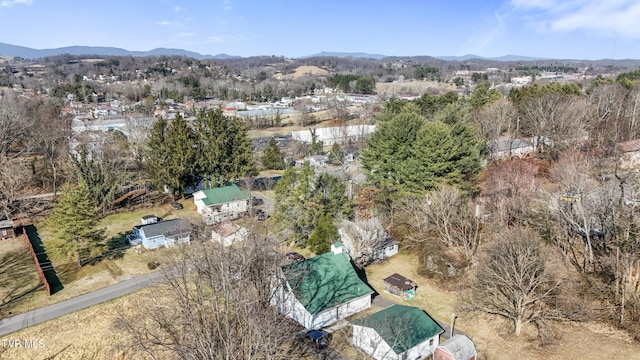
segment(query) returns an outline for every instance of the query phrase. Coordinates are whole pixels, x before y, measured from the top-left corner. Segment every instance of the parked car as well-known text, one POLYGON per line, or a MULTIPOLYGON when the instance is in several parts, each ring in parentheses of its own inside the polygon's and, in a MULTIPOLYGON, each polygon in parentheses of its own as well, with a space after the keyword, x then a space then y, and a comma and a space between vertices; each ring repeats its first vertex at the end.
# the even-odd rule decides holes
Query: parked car
POLYGON ((264 202, 264 200, 262 198, 254 197, 252 199, 252 206, 259 206, 263 204, 264 202))
POLYGON ((183 209, 183 205, 181 203, 177 202, 172 202, 171 207, 176 210, 180 210, 183 209))
POLYGON ((308 341, 312 342, 314 346, 318 349, 322 349, 328 347, 331 342, 332 338, 332 334, 322 330, 311 330, 306 333, 305 337, 308 341))
POLYGON ((287 259, 292 261, 297 262, 305 260, 305 257, 302 255, 296 252, 287 252, 286 255, 287 259))

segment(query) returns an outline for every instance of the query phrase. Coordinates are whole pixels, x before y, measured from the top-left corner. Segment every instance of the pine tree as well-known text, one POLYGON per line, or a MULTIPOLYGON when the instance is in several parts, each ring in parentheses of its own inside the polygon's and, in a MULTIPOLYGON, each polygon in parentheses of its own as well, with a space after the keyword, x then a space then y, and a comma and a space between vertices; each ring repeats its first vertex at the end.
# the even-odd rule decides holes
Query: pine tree
POLYGON ((266 149, 264 150, 262 158, 262 164, 264 168, 269 169, 279 170, 284 169, 285 163, 280 150, 274 138, 271 138, 266 149))
POLYGON ((331 217, 327 215, 324 215, 319 218, 315 228, 311 234, 307 242, 307 246, 313 253, 320 254, 330 251, 331 245, 339 239, 339 235, 331 217))
POLYGON ((227 182, 234 182, 239 179, 257 174, 251 147, 251 143, 244 126, 239 119, 225 117, 220 109, 199 112, 195 122, 198 147, 197 161, 205 179, 205 186, 210 187, 222 186, 227 182))
POLYGON ((171 153, 168 150, 166 142, 168 124, 167 120, 162 117, 160 117, 154 124, 149 136, 144 153, 144 158, 143 162, 145 169, 150 176, 153 184, 159 189, 161 189, 170 182, 170 175, 169 170, 171 153))
POLYGON ((61 194, 51 213, 46 220, 45 224, 51 233, 55 248, 60 251, 63 255, 75 258, 81 255, 84 257, 101 253, 104 249, 101 243, 103 239, 103 232, 95 229, 99 220, 97 215, 96 202, 85 185, 81 184, 74 186, 67 185, 61 189, 61 194))
POLYGON ((165 141, 165 146, 167 151, 170 155, 168 159, 168 178, 166 184, 174 195, 181 196, 186 188, 195 185, 198 172, 198 168, 196 162, 196 140, 194 131, 189 126, 184 118, 178 113, 168 126, 165 141))

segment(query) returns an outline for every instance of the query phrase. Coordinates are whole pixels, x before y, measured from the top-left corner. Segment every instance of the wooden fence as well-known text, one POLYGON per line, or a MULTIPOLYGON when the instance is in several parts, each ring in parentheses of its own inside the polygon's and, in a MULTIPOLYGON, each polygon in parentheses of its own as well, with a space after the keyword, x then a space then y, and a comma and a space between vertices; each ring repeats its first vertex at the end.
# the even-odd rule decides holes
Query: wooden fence
MULTIPOLYGON (((39 276, 47 291, 47 295, 51 295, 51 288, 49 283, 47 279, 44 274, 42 267, 34 250, 33 245, 27 233, 26 228, 23 232, 24 237, 30 251, 32 257, 36 266, 36 269, 39 276)), ((48 266, 52 266, 50 263, 48 266)))

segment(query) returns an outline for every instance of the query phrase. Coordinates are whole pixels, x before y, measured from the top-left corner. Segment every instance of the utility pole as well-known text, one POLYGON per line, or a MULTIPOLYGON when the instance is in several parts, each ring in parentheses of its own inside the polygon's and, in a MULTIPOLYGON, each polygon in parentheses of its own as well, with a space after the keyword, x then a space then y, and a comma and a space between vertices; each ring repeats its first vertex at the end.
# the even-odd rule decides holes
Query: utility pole
POLYGON ((457 317, 458 316, 454 313, 452 313, 451 320, 450 334, 449 338, 453 337, 455 325, 455 321, 457 317))

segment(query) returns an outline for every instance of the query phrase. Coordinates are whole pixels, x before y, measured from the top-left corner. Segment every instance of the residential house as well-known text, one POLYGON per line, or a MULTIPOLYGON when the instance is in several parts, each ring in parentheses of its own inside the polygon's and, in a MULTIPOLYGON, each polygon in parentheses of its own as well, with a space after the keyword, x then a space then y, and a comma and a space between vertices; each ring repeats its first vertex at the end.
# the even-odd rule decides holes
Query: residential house
POLYGON ((433 360, 476 360, 477 354, 475 345, 471 339, 464 335, 457 334, 437 346, 434 352, 433 360))
POLYGON ((347 143, 351 141, 355 141, 372 134, 376 130, 376 125, 349 125, 347 126, 342 126, 317 128, 312 131, 308 130, 293 131, 291 134, 293 140, 308 143, 312 143, 315 135, 315 141, 321 141, 326 146, 330 146, 337 142, 338 143, 347 143))
POLYGON ((390 276, 384 279, 383 280, 384 291, 397 296, 404 297, 411 291, 415 292, 417 288, 417 284, 413 281, 397 273, 395 273, 390 276))
POLYGON ((140 243, 147 249, 152 249, 162 247, 170 247, 181 243, 190 244, 190 239, 191 225, 187 220, 181 219, 173 219, 134 227, 135 235, 137 239, 136 243, 140 243))
POLYGON ((509 139, 503 138, 496 141, 491 141, 488 145, 490 150, 490 154, 492 158, 497 159, 502 159, 512 157, 522 157, 532 153, 535 151, 535 147, 533 143, 527 140, 521 139, 509 139))
POLYGON ((441 326, 420 308, 395 304, 369 316, 352 321, 353 335, 352 344, 377 360, 401 360, 408 359, 412 360, 423 359, 432 354, 439 342, 439 335, 444 332, 441 326))
POLYGON ((305 161, 308 161, 310 166, 313 168, 321 167, 325 166, 329 163, 329 159, 328 155, 313 155, 306 158, 305 157, 305 161))
POLYGON ((208 225, 213 225, 223 221, 236 219, 243 215, 247 214, 249 207, 249 202, 251 198, 251 193, 240 190, 235 184, 223 187, 201 190, 194 193, 193 197, 197 212, 202 214, 204 222, 208 225))
POLYGON ((212 232, 212 240, 219 243, 224 246, 229 246, 236 242, 244 241, 248 235, 248 230, 245 228, 233 223, 229 221, 225 221, 214 225, 212 232))
POLYGON ((621 167, 626 169, 633 168, 637 167, 640 163, 640 139, 635 139, 633 140, 626 141, 617 144, 617 148, 621 153, 621 167))
POLYGON ((280 312, 298 322, 307 329, 320 329, 364 310, 370 307, 373 290, 359 278, 347 255, 343 252, 341 244, 334 244, 330 252, 301 261, 282 266, 277 272, 273 282, 271 304, 278 307, 280 312))
POLYGON ((0 221, 0 240, 3 240, 16 237, 15 236, 15 226, 13 221, 11 220, 4 220, 0 221))
POLYGON ((372 262, 383 260, 398 253, 399 247, 399 243, 389 235, 387 231, 382 226, 377 218, 373 218, 354 222, 346 220, 342 221, 338 231, 340 238, 348 255, 362 267, 372 262))

